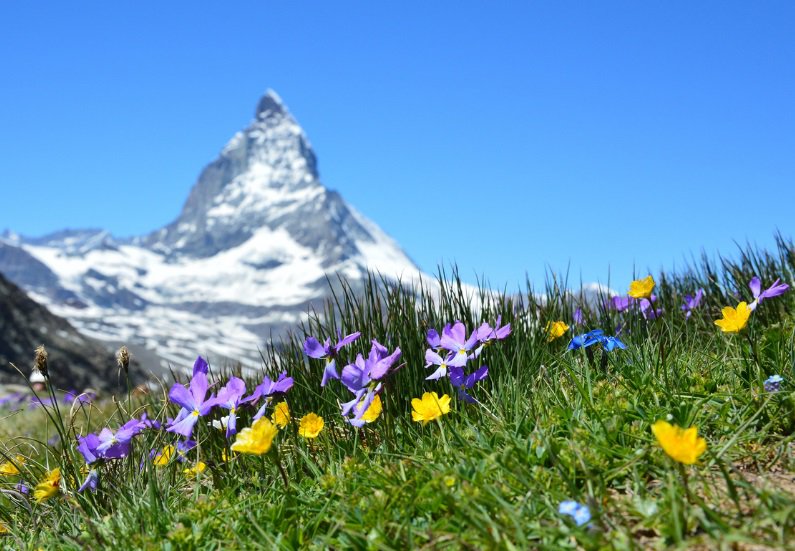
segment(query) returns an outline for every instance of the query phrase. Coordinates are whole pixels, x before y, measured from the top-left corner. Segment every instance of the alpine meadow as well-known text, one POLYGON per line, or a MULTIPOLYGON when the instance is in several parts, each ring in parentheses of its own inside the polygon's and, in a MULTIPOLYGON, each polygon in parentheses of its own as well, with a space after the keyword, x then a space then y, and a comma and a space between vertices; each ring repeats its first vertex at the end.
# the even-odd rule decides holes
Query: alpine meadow
MULTIPOLYGON (((360 293, 339 280, 325 308, 263 351, 258 372, 244 372, 239 365, 211 366, 201 357, 150 391, 132 388, 105 400, 51 390, 31 400, 24 394, 4 398, 1 522, 6 548, 102 549, 409 548, 604 549, 697 548, 776 549, 788 547, 795 522, 793 469, 795 300, 787 285, 795 272, 795 245, 780 235, 776 252, 744 248, 738 261, 704 259, 685 271, 639 277, 622 296, 567 292, 566 282, 551 278, 543 292, 528 287, 523 294, 509 295, 464 285, 455 271, 412 286, 371 276, 360 293)), ((125 347, 117 355, 119 379, 129 380, 130 358, 125 347)), ((39 349, 32 368, 49 379, 47 352, 39 349)))

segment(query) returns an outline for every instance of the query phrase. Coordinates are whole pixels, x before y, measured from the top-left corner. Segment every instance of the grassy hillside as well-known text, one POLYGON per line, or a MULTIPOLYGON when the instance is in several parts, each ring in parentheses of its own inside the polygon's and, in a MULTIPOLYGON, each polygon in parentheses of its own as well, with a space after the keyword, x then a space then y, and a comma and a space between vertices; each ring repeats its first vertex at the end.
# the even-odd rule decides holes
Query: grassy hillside
MULTIPOLYGON (((471 291, 443 273, 439 285, 415 290, 372 282, 362 297, 345 291, 287 340, 263 351, 262 374, 245 380, 248 397, 266 374, 274 379, 282 370, 295 381, 286 393, 274 393, 263 419, 271 418, 276 403, 287 402, 291 417, 262 455, 234 452, 231 448, 267 399, 236 406, 238 436, 210 426, 230 412, 219 405, 198 417, 192 436, 197 444, 183 455, 167 448, 183 438, 165 429, 180 410, 170 381, 149 395, 28 410, 6 405, 2 414, 0 451, 21 472, 0 476, 0 521, 7 532, 0 543, 11 549, 249 549, 566 548, 607 549, 693 548, 776 549, 787 547, 795 532, 795 373, 795 292, 762 298, 738 333, 721 331, 722 308, 755 301, 748 282, 758 275, 765 290, 776 280, 795 282, 795 246, 780 238, 777 252, 745 249, 737 262, 704 260, 681 274, 655 274, 654 302, 618 301, 568 294, 565 283, 552 279, 541 294, 532 288, 517 296, 471 291), (399 348, 401 355, 364 389, 377 390, 383 409, 376 420, 356 429, 340 414, 340 405, 355 397, 339 379, 320 387, 326 360, 306 357, 306 337, 335 340, 356 331, 362 336, 338 351, 337 368, 369 356, 374 338, 387 349, 373 351, 371 367, 399 348), (448 355, 427 333, 461 321, 467 339, 484 321, 494 327, 497 317, 512 330, 504 339, 485 329, 465 353, 452 350, 450 365, 463 355, 465 375, 488 365, 488 376, 465 390, 478 402, 461 400, 454 368, 438 380, 425 380, 436 368, 425 368, 427 349, 448 355), (136 432, 122 458, 98 458, 89 465, 76 447, 77 438, 106 426, 114 430, 127 422, 136 432), (413 420, 412 400, 432 391, 450 397, 450 411, 427 423, 413 420), (660 419, 682 428, 695 427, 706 443, 665 441, 667 454, 650 429, 660 419), (311 412, 324 418, 324 426, 316 438, 301 437, 298 420, 311 412), (58 466, 63 476, 57 486, 34 499, 33 487, 58 466), (595 335, 593 345, 569 350, 573 337, 599 329, 627 347, 595 335), (688 317, 681 306, 701 288, 705 295, 688 317), (77 491, 90 472, 98 478, 97 489, 77 491), (550 324, 559 321, 562 336, 552 339, 550 324), (144 414, 156 423, 128 423, 144 414), (23 481, 31 494, 20 493, 23 481)), ((220 393, 236 370, 209 367, 211 394, 220 393)), ((434 401, 419 413, 440 412, 434 401)))

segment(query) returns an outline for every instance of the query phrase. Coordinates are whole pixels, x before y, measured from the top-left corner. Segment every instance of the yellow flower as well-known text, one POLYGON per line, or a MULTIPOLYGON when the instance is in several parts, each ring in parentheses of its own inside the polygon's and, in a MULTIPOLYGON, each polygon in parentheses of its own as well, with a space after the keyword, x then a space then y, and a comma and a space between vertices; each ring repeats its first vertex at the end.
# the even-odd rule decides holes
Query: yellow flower
POLYGON ((412 399, 412 419, 417 422, 422 422, 424 425, 442 416, 450 411, 450 397, 446 394, 440 398, 436 392, 425 392, 420 400, 419 398, 412 399))
POLYGON ((707 448, 707 444, 705 439, 697 436, 697 427, 691 427, 686 429, 670 424, 664 420, 659 420, 652 425, 651 429, 659 444, 670 457, 679 462, 686 464, 694 464, 707 448))
POLYGON ((170 445, 164 446, 161 452, 157 454, 153 460, 153 464, 156 466, 163 466, 167 465, 175 450, 174 446, 170 445))
MULTIPOLYGON (((379 395, 376 395, 370 405, 361 417, 361 419, 367 423, 375 422, 382 412, 382 403, 379 395)), ((360 412, 364 404, 363 400, 355 406, 356 413, 360 412)))
POLYGON ((715 320, 715 324, 720 327, 723 332, 730 333, 737 333, 745 327, 751 314, 751 310, 748 306, 746 302, 740 302, 736 309, 731 307, 726 307, 722 309, 723 319, 715 320))
POLYGON ((47 477, 36 486, 34 490, 34 499, 38 502, 42 502, 54 496, 58 493, 61 480, 60 468, 56 468, 48 473, 47 477))
POLYGON ((628 295, 633 298, 637 299, 650 298, 650 297, 655 286, 655 282, 652 276, 650 275, 646 277, 647 278, 632 281, 629 288, 628 295))
POLYGON ((300 420, 299 429, 299 435, 309 439, 316 438, 324 427, 324 419, 314 413, 309 413, 300 420))
POLYGON ((22 465, 25 463, 25 459, 22 455, 17 455, 14 462, 8 461, 0 464, 0 475, 8 476, 12 476, 20 474, 18 467, 18 465, 22 465))
POLYGON ((187 476, 196 476, 201 473, 205 471, 207 466, 203 461, 198 461, 195 466, 184 469, 183 473, 187 476))
POLYGON ((291 419, 290 413, 288 405, 284 400, 275 406, 274 411, 272 417, 272 421, 275 425, 281 429, 285 428, 289 423, 291 419))
POLYGON ((569 326, 565 322, 561 321, 557 321, 553 322, 548 322, 546 326, 546 330, 548 335, 547 341, 550 342, 562 336, 569 330, 569 326))
POLYGON ((243 429, 237 434, 235 442, 231 445, 231 450, 236 452, 259 455, 266 453, 270 450, 274 437, 278 434, 278 430, 268 418, 262 417, 254 422, 251 427, 247 427, 243 429))
POLYGON ((9 533, 9 529, 8 528, 4 523, 0 523, 0 535, 4 535, 9 533))

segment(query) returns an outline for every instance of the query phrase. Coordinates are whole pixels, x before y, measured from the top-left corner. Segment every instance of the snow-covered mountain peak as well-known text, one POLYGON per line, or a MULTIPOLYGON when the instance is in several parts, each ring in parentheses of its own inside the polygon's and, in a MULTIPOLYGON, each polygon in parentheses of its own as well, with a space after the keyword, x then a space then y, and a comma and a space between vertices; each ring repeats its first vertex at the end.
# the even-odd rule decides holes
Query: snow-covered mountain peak
POLYGON ((171 224, 147 237, 145 244, 167 254, 179 256, 207 257, 240 244, 251 237, 259 228, 266 227, 274 230, 285 222, 287 213, 301 212, 307 206, 326 201, 327 191, 319 182, 315 155, 305 134, 276 93, 269 90, 258 103, 256 116, 245 129, 235 134, 222 150, 217 159, 202 171, 187 200, 179 217, 171 224))
POLYGON ((255 113, 255 118, 259 119, 274 118, 287 113, 287 110, 280 96, 273 89, 268 89, 258 103, 255 113))
POLYGON ((101 230, 67 230, 36 239, 16 238, 8 232, 0 243, 0 269, 35 297, 89 335, 108 340, 143 344, 162 358, 187 361, 192 354, 203 353, 256 363, 257 349, 266 338, 302 320, 311 304, 316 306, 329 295, 328 281, 342 274, 355 289, 371 269, 388 278, 416 279, 420 272, 397 243, 320 181, 315 155, 303 130, 276 93, 269 90, 258 102, 254 118, 225 144, 216 159, 202 170, 178 217, 170 224, 146 236, 120 240, 101 230))

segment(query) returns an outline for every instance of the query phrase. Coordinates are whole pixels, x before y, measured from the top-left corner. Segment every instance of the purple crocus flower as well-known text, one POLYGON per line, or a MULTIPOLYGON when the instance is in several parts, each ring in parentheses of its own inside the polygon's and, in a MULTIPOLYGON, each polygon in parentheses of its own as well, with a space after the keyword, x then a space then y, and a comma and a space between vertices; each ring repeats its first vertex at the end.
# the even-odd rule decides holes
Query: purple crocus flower
POLYGON ((96 469, 91 469, 88 474, 85 480, 79 488, 77 493, 82 493, 84 490, 89 489, 93 492, 96 492, 99 480, 99 476, 96 469))
POLYGON ((686 319, 690 318, 693 310, 700 306, 702 300, 704 295, 704 291, 703 288, 697 291, 694 296, 689 295, 685 295, 685 303, 681 307, 682 310, 686 312, 686 319))
POLYGON ((190 438, 194 427, 199 417, 207 415, 216 404, 216 397, 205 398, 209 387, 206 375, 202 372, 197 372, 190 381, 190 391, 177 382, 169 390, 169 399, 182 407, 180 413, 170 426, 165 430, 190 438))
POLYGON ((583 325, 584 321, 583 310, 579 307, 574 311, 573 316, 573 320, 576 326, 577 325, 583 325))
POLYGON ((285 393, 289 391, 295 383, 293 377, 288 377, 286 372, 282 372, 276 381, 271 380, 266 374, 263 378, 263 382, 257 386, 251 395, 240 402, 255 403, 261 397, 265 395, 266 399, 252 419, 255 421, 264 416, 273 395, 279 393, 285 393))
POLYGON ((472 373, 466 376, 462 367, 452 366, 450 369, 450 380, 453 386, 457 388, 459 398, 469 403, 480 403, 466 391, 473 388, 476 383, 485 379, 488 375, 488 367, 484 365, 472 373))
POLYGON ((753 311, 763 300, 781 295, 789 289, 789 285, 784 283, 779 283, 781 279, 778 279, 768 288, 762 291, 761 286, 761 281, 759 277, 754 276, 749 283, 749 287, 753 294, 755 300, 749 305, 749 309, 753 311))
POLYGON ((205 376, 208 375, 209 370, 209 366, 206 360, 202 356, 198 356, 194 363, 193 368, 192 376, 194 376, 198 373, 203 373, 205 376))
POLYGON ((231 377, 226 385, 220 389, 215 400, 215 404, 230 411, 226 419, 226 437, 230 438, 237 432, 236 428, 237 410, 246 391, 246 387, 245 383, 242 379, 235 377, 231 377))
POLYGON ((326 359, 327 363, 324 369, 323 377, 321 383, 321 387, 324 387, 330 379, 339 379, 340 377, 336 369, 336 357, 340 349, 358 339, 361 334, 359 331, 346 336, 333 345, 328 337, 323 345, 315 338, 311 336, 306 338, 304 345, 304 352, 309 357, 317 359, 326 359))

